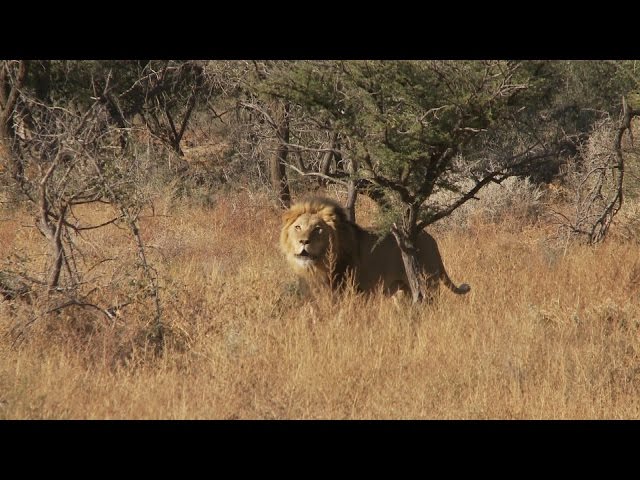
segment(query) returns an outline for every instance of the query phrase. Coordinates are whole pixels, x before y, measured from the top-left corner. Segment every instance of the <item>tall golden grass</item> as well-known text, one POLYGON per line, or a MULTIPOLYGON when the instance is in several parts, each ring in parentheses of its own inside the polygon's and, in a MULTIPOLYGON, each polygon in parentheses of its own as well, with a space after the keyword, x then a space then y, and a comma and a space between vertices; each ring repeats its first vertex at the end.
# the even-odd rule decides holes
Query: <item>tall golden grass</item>
MULTIPOLYGON (((166 332, 163 354, 153 355, 142 334, 153 313, 126 307, 115 322, 81 308, 35 320, 21 342, 15 342, 10 331, 34 306, 7 301, 0 303, 0 419, 561 419, 640 418, 640 252, 634 239, 612 238, 598 247, 550 242, 544 228, 520 223, 517 229, 508 217, 497 225, 478 218, 463 229, 439 228, 435 233, 449 274, 456 283, 469 282, 473 291, 462 297, 443 289, 434 304, 398 307, 392 300, 378 294, 366 298, 349 292, 337 301, 322 296, 313 303, 297 294, 295 282, 277 248, 280 212, 261 195, 237 194, 219 197, 213 208, 166 203, 158 215, 144 219, 142 227, 152 261, 160 274, 166 332)), ((6 253, 23 251, 42 264, 45 249, 26 212, 4 212, 0 229, 0 242, 6 253)), ((132 255, 130 239, 115 227, 93 231, 91 241, 109 255, 125 260, 132 255)), ((363 225, 370 225, 375 215, 369 203, 361 202, 358 215, 363 225)), ((106 264, 100 278, 116 275, 116 263, 106 264)))

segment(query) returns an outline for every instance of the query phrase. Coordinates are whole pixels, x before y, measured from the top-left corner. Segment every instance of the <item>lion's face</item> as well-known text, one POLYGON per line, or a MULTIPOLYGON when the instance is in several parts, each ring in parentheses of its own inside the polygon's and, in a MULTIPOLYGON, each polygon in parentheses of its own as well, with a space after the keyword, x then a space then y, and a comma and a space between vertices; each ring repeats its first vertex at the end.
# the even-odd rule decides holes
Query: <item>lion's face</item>
POLYGON ((287 235, 285 249, 291 260, 295 261, 300 267, 305 267, 310 266, 322 261, 329 246, 331 233, 330 228, 318 214, 314 213, 303 213, 293 220, 287 228, 287 235))
POLYGON ((307 280, 318 281, 324 283, 330 280, 330 276, 342 274, 348 262, 344 260, 346 256, 344 249, 344 240, 348 237, 343 231, 348 224, 344 213, 338 204, 331 200, 319 198, 314 198, 294 204, 282 214, 283 223, 280 236, 280 247, 286 258, 289 265, 297 275, 307 280))

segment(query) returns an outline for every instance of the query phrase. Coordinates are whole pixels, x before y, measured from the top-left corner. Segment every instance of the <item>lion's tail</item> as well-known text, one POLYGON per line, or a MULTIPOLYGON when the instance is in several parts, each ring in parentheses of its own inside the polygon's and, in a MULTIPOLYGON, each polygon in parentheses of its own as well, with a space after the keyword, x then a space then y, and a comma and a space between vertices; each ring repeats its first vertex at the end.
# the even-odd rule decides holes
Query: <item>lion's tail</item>
POLYGON ((464 294, 468 293, 471 289, 470 284, 464 283, 459 286, 457 286, 452 282, 447 273, 443 268, 440 276, 443 283, 452 291, 457 294, 464 294))

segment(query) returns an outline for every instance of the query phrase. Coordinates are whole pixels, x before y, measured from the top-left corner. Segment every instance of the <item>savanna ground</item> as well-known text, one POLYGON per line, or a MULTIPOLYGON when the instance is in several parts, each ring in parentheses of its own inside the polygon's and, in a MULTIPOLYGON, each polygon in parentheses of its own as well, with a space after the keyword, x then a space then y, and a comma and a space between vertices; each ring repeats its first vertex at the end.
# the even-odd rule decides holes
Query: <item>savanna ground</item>
MULTIPOLYGON (((14 327, 38 305, 4 301, 0 307, 0 419, 542 419, 611 419, 640 417, 640 254, 637 242, 619 224, 604 244, 594 247, 550 238, 550 227, 511 214, 490 220, 484 215, 472 216, 462 225, 447 221, 433 230, 452 281, 473 286, 468 296, 457 296, 443 289, 436 303, 398 309, 392 300, 379 295, 364 298, 350 293, 336 301, 321 296, 314 304, 298 295, 294 280, 277 248, 281 212, 265 194, 236 193, 216 196, 211 206, 160 198, 142 222, 143 234, 161 281, 161 296, 166 332, 162 354, 155 353, 143 334, 152 315, 133 306, 123 309, 113 323, 88 309, 70 308, 33 322, 17 341, 14 327)), ((46 249, 28 211, 4 209, 0 217, 0 244, 6 255, 17 252, 43 264, 46 249)), ((85 248, 116 259, 136 255, 125 232, 113 226, 85 235, 85 248)), ((365 226, 373 224, 375 209, 366 199, 358 203, 358 221, 365 226)), ((117 290, 118 268, 107 262, 96 275, 117 290)), ((103 212, 89 211, 85 214, 99 217, 103 212)))

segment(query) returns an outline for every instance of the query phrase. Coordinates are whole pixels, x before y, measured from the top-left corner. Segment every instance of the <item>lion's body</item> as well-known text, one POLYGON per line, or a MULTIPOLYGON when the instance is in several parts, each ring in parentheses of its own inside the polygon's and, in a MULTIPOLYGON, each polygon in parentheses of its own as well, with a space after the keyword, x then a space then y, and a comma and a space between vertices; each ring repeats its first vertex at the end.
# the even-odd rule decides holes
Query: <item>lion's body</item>
MULTIPOLYGON (((357 289, 364 292, 369 292, 381 286, 385 294, 394 294, 399 290, 410 292, 409 282, 405 270, 401 252, 393 235, 388 234, 382 238, 363 229, 347 219, 343 209, 333 201, 320 198, 315 198, 293 205, 283 216, 283 226, 280 238, 280 246, 294 272, 302 279, 312 283, 321 283, 338 287, 350 273, 357 289)), ((432 236, 421 231, 416 242, 419 262, 427 276, 428 287, 435 289, 441 281, 455 293, 467 293, 470 288, 465 284, 458 287, 451 282, 444 267, 438 247, 432 236)))

